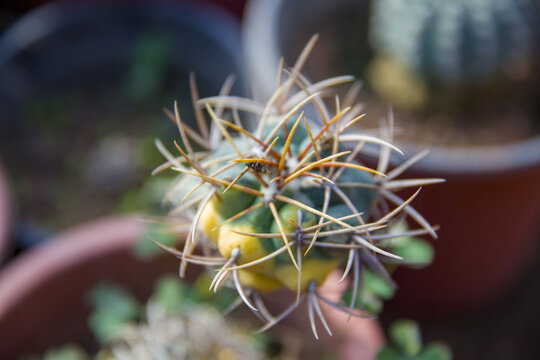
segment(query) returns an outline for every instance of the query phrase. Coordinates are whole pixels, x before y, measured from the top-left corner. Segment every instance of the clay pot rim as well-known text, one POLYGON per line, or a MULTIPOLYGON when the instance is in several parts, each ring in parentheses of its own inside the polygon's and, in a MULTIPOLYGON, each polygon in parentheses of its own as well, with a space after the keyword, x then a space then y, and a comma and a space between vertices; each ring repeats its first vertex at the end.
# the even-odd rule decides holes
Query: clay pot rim
POLYGON ((79 225, 65 231, 29 251, 22 254, 1 269, 0 276, 0 319, 4 317, 6 312, 20 300, 27 296, 36 287, 70 268, 75 264, 81 261, 81 253, 88 259, 99 257, 110 252, 132 246, 143 233, 144 225, 142 221, 133 216, 111 216, 79 225))
MULTIPOLYGON (((497 145, 458 147, 433 146, 397 141, 408 158, 426 148, 430 149, 429 155, 415 165, 414 170, 433 172, 443 177, 450 177, 454 175, 472 177, 528 170, 532 168, 540 168, 540 134, 515 142, 497 145)), ((261 96, 269 92, 275 85, 275 74, 279 66, 280 58, 280 35, 273 30, 278 28, 280 12, 286 1, 280 0, 271 1, 259 0, 252 0, 246 8, 243 29, 243 37, 248 69, 252 83, 258 84, 257 95, 261 96)), ((399 163, 404 161, 404 157, 395 153, 392 156, 392 162, 399 163)))
POLYGON ((10 249, 10 233, 12 218, 12 198, 10 194, 9 189, 6 173, 1 161, 0 162, 0 265, 6 257, 10 249))

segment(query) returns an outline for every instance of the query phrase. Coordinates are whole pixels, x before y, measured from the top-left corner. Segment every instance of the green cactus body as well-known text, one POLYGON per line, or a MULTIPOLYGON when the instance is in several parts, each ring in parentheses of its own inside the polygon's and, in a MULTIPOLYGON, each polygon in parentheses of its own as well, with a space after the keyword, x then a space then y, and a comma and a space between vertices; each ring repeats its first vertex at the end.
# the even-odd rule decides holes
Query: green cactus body
MULTIPOLYGON (((203 216, 201 223, 201 230, 218 244, 222 256, 229 257, 233 248, 240 246, 242 253, 238 261, 240 265, 277 251, 285 245, 281 236, 270 238, 244 236, 234 232, 272 234, 280 234, 280 229, 269 208, 263 198, 232 188, 218 197, 214 198, 206 205, 211 215, 203 216), (262 202, 262 207, 226 224, 217 234, 212 234, 212 229, 239 213, 262 202)), ((273 290, 275 286, 269 286, 268 282, 296 290, 297 284, 296 269, 288 254, 285 252, 264 263, 245 270, 244 273, 255 272, 259 278, 259 282, 251 285, 259 290, 273 290)), ((314 280, 319 285, 330 272, 343 262, 343 253, 332 249, 314 248, 303 258, 302 291, 314 280)), ((321 208, 324 201, 324 185, 314 182, 312 177, 294 180, 280 192, 310 207, 321 208)), ((285 233, 294 233, 298 227, 305 228, 316 225, 319 217, 296 206, 275 200, 275 206, 285 233), (302 217, 302 224, 298 223, 299 211, 302 217)), ((353 203, 365 221, 369 218, 370 208, 375 197, 374 190, 362 188, 348 188, 343 190, 348 199, 353 203)), ((310 142, 309 135, 305 126, 300 123, 291 139, 284 172, 294 170, 287 168, 296 163, 298 157, 310 142)), ((338 196, 333 196, 329 203, 328 214, 337 218, 343 217, 351 214, 351 210, 338 196)), ((370 173, 354 169, 345 169, 340 177, 343 181, 373 183, 370 173)), ((236 183, 262 192, 266 189, 259 183, 251 172, 247 172, 236 183)), ((278 139, 272 148, 278 155, 283 153, 287 138, 284 126, 273 136, 278 139)), ((247 166, 241 163, 222 173, 222 179, 233 182, 247 166)), ((277 168, 262 164, 251 166, 270 181, 277 175, 277 168)), ((214 152, 214 157, 232 155, 236 152, 227 140, 223 140, 214 152)), ((265 127, 261 139, 266 138, 275 126, 279 118, 273 118, 265 127)), ((238 138, 234 140, 238 148, 250 153, 247 139, 238 138)), ((335 236, 329 241, 345 243, 348 236, 335 236)), ((292 129, 298 117, 294 117, 285 123, 288 130, 292 129)), ((358 221, 353 218, 344 221, 352 226, 358 225, 358 221)), ((321 151, 320 157, 332 155, 330 151, 321 151)), ((316 156, 314 152, 306 161, 317 161, 316 156)), ((217 171, 222 164, 209 169, 209 172, 217 171)), ((292 252, 297 253, 296 245, 291 245, 292 252)), ((322 175, 319 169, 314 169, 315 174, 322 175)), ((339 151, 344 149, 341 145, 339 151)))
POLYGON ((372 86, 399 104, 409 102, 411 106, 422 105, 428 96, 428 89, 439 88, 446 89, 482 83, 503 75, 520 72, 532 65, 534 48, 538 40, 538 26, 540 18, 536 5, 531 0, 417 0, 413 1, 401 0, 375 0, 373 4, 370 37, 376 55, 371 67, 372 83, 383 82, 372 86), (384 72, 393 74, 393 80, 383 79, 384 72), (404 87, 409 90, 409 94, 403 94, 404 87))

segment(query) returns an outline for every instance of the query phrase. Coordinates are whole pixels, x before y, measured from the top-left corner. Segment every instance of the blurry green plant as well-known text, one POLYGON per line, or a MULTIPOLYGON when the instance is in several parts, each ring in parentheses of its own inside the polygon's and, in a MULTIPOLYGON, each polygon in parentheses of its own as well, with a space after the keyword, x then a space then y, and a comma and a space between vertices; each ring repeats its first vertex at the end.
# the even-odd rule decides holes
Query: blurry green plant
POLYGON ((377 360, 452 360, 452 355, 451 350, 446 344, 439 342, 433 342, 423 347, 420 329, 416 322, 409 320, 398 320, 390 324, 389 335, 390 344, 387 345, 378 353, 377 360))
POLYGON ((388 172, 391 151, 402 153, 392 142, 394 129, 392 116, 376 134, 352 130, 364 116, 361 105, 354 103, 359 86, 353 85, 342 102, 335 93, 333 87, 354 80, 349 76, 340 76, 315 83, 310 82, 299 71, 318 37, 313 37, 293 68, 280 67, 278 87, 267 103, 227 95, 233 80, 227 79, 219 96, 199 100, 193 78, 191 83, 192 95, 199 130, 192 129, 182 121, 177 103, 168 115, 177 122, 183 145, 175 144, 179 155, 174 155, 158 140, 156 145, 167 161, 154 170, 154 174, 169 169, 181 174, 164 199, 170 206, 169 222, 192 223, 182 251, 156 242, 162 248, 181 259, 180 276, 184 276, 188 262, 218 270, 209 287, 214 293, 229 280, 247 306, 262 316, 266 323, 261 330, 271 328, 305 300, 314 336, 318 338, 315 322, 316 316, 331 334, 319 305, 323 301, 354 316, 371 318, 381 307, 381 299, 392 297, 393 286, 388 270, 398 264, 425 265, 433 259, 430 244, 413 236, 428 234, 436 238, 435 230, 410 204, 420 189, 405 200, 396 195, 395 191, 437 183, 442 179, 395 179, 406 169, 428 153, 422 152, 388 172), (342 280, 349 277, 349 291, 344 293, 348 304, 331 302, 316 291, 331 272, 341 267, 343 271, 342 280), (283 288, 297 292, 296 301, 275 317, 266 310, 259 292, 269 292, 283 288), (359 159, 367 154, 375 154, 376 170, 366 166, 359 159), (410 231, 403 220, 408 214, 420 227, 410 231), (335 97, 333 110, 326 105, 323 96, 335 97), (212 121, 209 129, 203 109, 212 121), (192 142, 201 147, 203 151, 195 151, 192 142), (203 255, 194 253, 198 247, 203 255))
POLYGON ((530 0, 450 0, 446 1, 430 0, 409 1, 405 0, 373 0, 372 9, 370 37, 375 56, 371 63, 368 77, 373 88, 386 100, 401 108, 408 109, 419 109, 439 103, 448 103, 461 93, 477 87, 480 94, 488 89, 482 85, 494 86, 498 82, 506 85, 512 80, 526 79, 537 60, 536 54, 539 37, 540 14, 537 4, 530 0))

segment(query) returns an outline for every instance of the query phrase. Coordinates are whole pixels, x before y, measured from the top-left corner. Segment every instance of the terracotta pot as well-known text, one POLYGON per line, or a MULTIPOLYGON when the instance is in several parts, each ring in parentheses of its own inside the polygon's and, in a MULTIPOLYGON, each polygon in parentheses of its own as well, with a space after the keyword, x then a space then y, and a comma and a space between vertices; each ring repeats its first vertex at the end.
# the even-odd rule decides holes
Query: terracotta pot
MULTIPOLYGON (((93 340, 86 323, 89 309, 86 299, 88 291, 99 282, 108 281, 120 283, 143 300, 151 293, 155 278, 166 273, 176 273, 178 264, 174 257, 167 255, 151 262, 140 261, 132 255, 132 246, 143 233, 143 224, 135 219, 127 217, 117 217, 95 221, 72 229, 23 254, 3 269, 0 275, 0 358, 9 359, 33 352, 41 352, 51 346, 58 345, 71 341, 80 343, 91 348, 93 340)), ((372 359, 384 340, 377 321, 354 318, 345 328, 343 314, 336 314, 330 309, 326 309, 331 326, 336 329, 336 336, 342 347, 343 359, 372 359)), ((310 331, 307 316, 300 319, 298 315, 288 320, 296 322, 293 327, 310 331)), ((329 297, 337 298, 341 290, 330 287, 327 293, 329 297)))
MULTIPOLYGON (((540 135, 523 141, 502 146, 451 149, 442 147, 433 149, 427 158, 404 175, 409 178, 422 177, 447 178, 447 183, 424 188, 413 204, 430 222, 441 225, 439 239, 433 242, 436 252, 435 263, 423 270, 399 269, 395 276, 400 288, 395 299, 389 306, 399 307, 402 315, 440 315, 466 311, 495 300, 516 281, 528 262, 540 228, 540 135)), ((369 15, 369 1, 355 1, 340 0, 333 2, 300 0, 290 1, 251 0, 246 10, 244 33, 248 62, 255 93, 262 98, 268 97, 275 84, 275 76, 282 54, 287 65, 291 66, 309 38, 315 33, 319 33, 319 40, 306 64, 305 71, 314 82, 330 76, 343 75, 338 71, 344 67, 335 48, 348 41, 360 56, 369 57, 369 49, 361 35, 367 33, 365 28, 369 15), (359 29, 346 38, 341 35, 351 24, 351 19, 355 19, 359 29), (336 19, 343 19, 338 25, 336 19)), ((422 150, 418 144, 398 144, 410 156, 422 150)), ((395 158, 396 163, 404 158, 395 158)))
POLYGON ((10 229, 12 213, 11 212, 11 197, 8 188, 6 174, 0 161, 0 265, 6 258, 11 251, 11 247, 10 229))
POLYGON ((144 298, 150 295, 154 280, 160 275, 177 271, 177 263, 173 257, 160 257, 157 261, 147 262, 139 260, 132 255, 132 246, 142 236, 144 227, 140 221, 127 217, 117 217, 105 219, 82 225, 67 231, 39 246, 24 253, 4 267, 0 275, 0 358, 7 359, 16 358, 25 354, 42 351, 53 345, 58 345, 70 341, 78 341, 85 345, 93 344, 92 337, 86 325, 86 320, 90 309, 86 299, 88 291, 95 285, 102 281, 118 282, 137 295, 144 298))
MULTIPOLYGON (((402 285, 392 304, 409 315, 442 315, 446 312, 471 310, 495 301, 511 288, 533 258, 540 230, 540 143, 540 136, 529 140, 505 146, 453 150, 441 148, 434 148, 428 156, 408 173, 412 177, 442 177, 447 179, 447 183, 424 188, 413 206, 427 216, 429 220, 441 224, 438 240, 432 241, 435 251, 435 262, 424 270, 398 269, 396 279, 402 285)), ((409 143, 410 154, 416 152, 409 143)))

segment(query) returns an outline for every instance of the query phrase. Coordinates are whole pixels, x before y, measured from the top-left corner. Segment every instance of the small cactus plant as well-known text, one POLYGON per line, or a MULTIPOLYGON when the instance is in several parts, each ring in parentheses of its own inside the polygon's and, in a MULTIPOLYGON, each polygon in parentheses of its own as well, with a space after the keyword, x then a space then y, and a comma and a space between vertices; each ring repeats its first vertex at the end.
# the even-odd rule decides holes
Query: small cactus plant
POLYGON ((158 140, 156 145, 167 161, 156 169, 155 173, 169 169, 180 173, 180 177, 167 194, 166 200, 171 206, 170 216, 174 218, 188 217, 192 223, 182 251, 159 244, 164 249, 181 259, 180 276, 184 276, 188 262, 219 268, 209 288, 216 292, 226 282, 237 289, 240 299, 266 322, 261 330, 268 329, 285 317, 302 302, 306 302, 313 331, 316 338, 315 316, 330 334, 318 301, 330 302, 316 290, 333 270, 343 267, 342 280, 350 276, 348 304, 331 304, 353 316, 370 317, 371 313, 355 307, 361 294, 362 269, 366 268, 393 284, 383 263, 407 263, 408 259, 391 252, 393 240, 412 235, 429 234, 436 238, 435 230, 410 204, 420 189, 405 201, 394 194, 395 190, 437 183, 442 179, 396 180, 397 175, 427 154, 421 153, 388 172, 391 152, 402 153, 392 142, 393 122, 392 117, 380 131, 380 138, 367 132, 352 131, 356 123, 364 117, 361 106, 353 103, 357 87, 353 86, 343 102, 336 96, 334 109, 330 110, 322 99, 336 86, 354 80, 351 76, 341 76, 314 83, 310 82, 299 72, 317 38, 313 37, 292 69, 280 68, 278 87, 267 103, 227 95, 232 83, 228 79, 220 96, 198 99, 194 76, 191 83, 192 92, 200 133, 188 127, 181 119, 177 102, 169 117, 178 123, 183 146, 175 143, 179 155, 175 156, 158 140), (279 314, 271 315, 258 294, 283 288, 296 292, 296 300, 279 314), (372 146, 379 147, 377 169, 365 166, 359 159, 372 146), (404 228, 401 219, 409 214, 422 228, 413 230, 404 228), (211 127, 207 127, 203 108, 212 120, 211 127), (390 231, 399 223, 403 231, 390 231), (246 117, 241 122, 239 111, 246 117), (195 152, 195 145, 203 149, 195 152))
POLYGON ((540 18, 537 6, 530 0, 452 0, 448 1, 428 0, 409 1, 405 0, 373 0, 370 37, 376 56, 372 62, 370 71, 373 88, 388 100, 400 107, 419 108, 427 103, 434 90, 449 92, 484 83, 493 83, 493 79, 524 77, 533 65, 534 61, 533 55, 538 41, 538 26, 540 18))
MULTIPOLYGON (((226 322, 220 314, 217 308, 208 303, 204 303, 194 295, 195 291, 174 278, 165 277, 158 282, 155 292, 145 306, 140 306, 139 312, 144 321, 131 320, 118 323, 111 332, 106 320, 91 327, 97 335, 109 331, 110 337, 101 339, 101 343, 106 346, 95 356, 93 360, 114 360, 128 359, 135 360, 158 359, 168 360, 199 359, 267 359, 264 353, 257 345, 256 340, 248 330, 247 324, 226 322)), ((124 301, 137 301, 129 294, 114 285, 103 285, 99 290, 101 297, 106 292, 122 296, 124 301)), ((93 313, 109 312, 106 302, 96 306, 93 313)))

